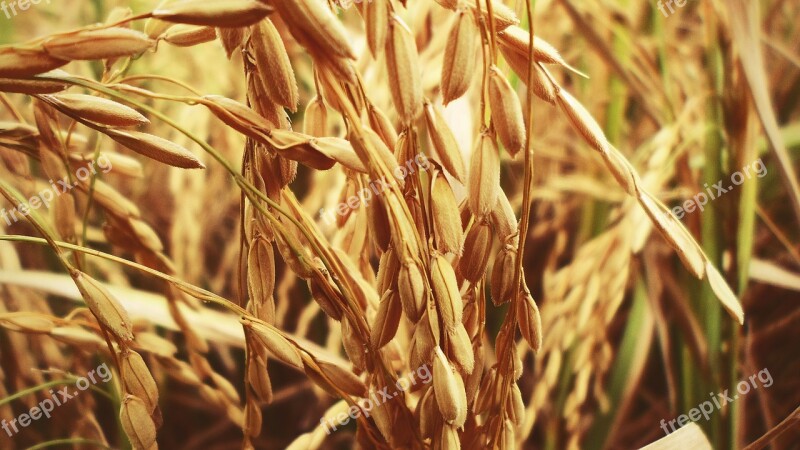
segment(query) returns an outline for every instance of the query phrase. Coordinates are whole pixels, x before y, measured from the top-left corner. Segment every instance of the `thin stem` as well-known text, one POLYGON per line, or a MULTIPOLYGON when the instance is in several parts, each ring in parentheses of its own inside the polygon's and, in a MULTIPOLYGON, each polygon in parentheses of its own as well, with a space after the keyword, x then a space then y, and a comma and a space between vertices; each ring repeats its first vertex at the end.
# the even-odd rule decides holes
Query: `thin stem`
MULTIPOLYGON (((489 17, 488 23, 489 35, 490 52, 491 60, 492 64, 496 63, 497 57, 496 36, 494 20, 493 8, 491 0, 484 0, 486 1, 488 17, 489 17)), ((480 2, 475 2, 478 4, 480 2)))
POLYGON ((62 445, 68 445, 83 444, 95 446, 95 448, 99 448, 104 449, 113 450, 113 448, 108 446, 100 441, 88 439, 80 438, 66 438, 64 439, 52 440, 35 445, 27 448, 26 450, 37 450, 43 448, 62 445))
MULTIPOLYGON (((16 400, 31 394, 57 386, 69 385, 74 384, 77 380, 81 378, 70 374, 65 374, 66 378, 58 380, 53 380, 28 388, 6 397, 0 400, 0 406, 2 406, 16 400)), ((101 389, 91 384, 88 388, 113 401, 113 397, 109 394, 101 389)))
MULTIPOLYGON (((87 200, 82 220, 81 244, 85 245, 87 241, 88 224, 89 214, 94 201, 94 196, 95 186, 97 175, 92 169, 92 174, 87 194, 87 200)), ((100 154, 100 139, 97 138, 91 164, 95 167, 100 154)))
POLYGON ((476 5, 477 9, 475 13, 475 18, 478 23, 481 36, 481 46, 483 65, 482 72, 480 103, 481 121, 482 126, 487 127, 486 123, 487 115, 486 102, 487 92, 487 82, 489 74, 489 69, 492 63, 491 61, 492 57, 488 51, 487 52, 488 40, 486 22, 481 12, 480 1, 476 1, 476 5))
MULTIPOLYGON (((505 340, 500 343, 505 347, 498 350, 498 354, 505 355, 500 361, 497 373, 498 380, 502 380, 501 393, 498 404, 505 420, 507 416, 506 402, 509 394, 510 383, 514 383, 513 377, 506 377, 510 367, 511 358, 516 358, 514 347, 514 333, 517 322, 517 303, 524 300, 521 295, 528 295, 527 288, 524 288, 523 271, 523 257, 529 224, 529 219, 531 208, 531 202, 533 171, 533 141, 532 137, 533 117, 533 78, 535 61, 533 50, 534 27, 533 23, 533 8, 536 0, 529 0, 526 4, 530 36, 528 77, 527 101, 528 113, 524 170, 524 177, 522 219, 519 228, 519 242, 517 251, 514 277, 515 295, 508 310, 502 327, 504 332, 505 340)), ((496 443, 503 426, 503 419, 494 433, 493 440, 496 443)))
POLYGON ((16 120, 24 124, 27 123, 22 115, 14 106, 9 100, 7 96, 4 92, 0 92, 0 102, 2 102, 5 107, 9 110, 16 120))
MULTIPOLYGON (((159 271, 123 258, 96 250, 69 243, 57 241, 51 243, 57 247, 79 252, 125 265, 174 284, 185 292, 201 300, 215 303, 238 314, 248 315, 246 311, 234 303, 208 291, 190 284, 159 271)), ((0 235, 0 241, 24 242, 44 245, 48 243, 45 239, 28 236, 12 235, 0 235)))
POLYGON ((62 380, 56 380, 50 381, 25 389, 14 394, 6 397, 0 400, 0 407, 11 402, 18 399, 37 392, 43 390, 53 387, 73 383, 69 380, 64 379, 62 380))
POLYGON ((187 90, 193 94, 198 96, 202 96, 202 94, 190 86, 178 80, 164 76, 154 75, 134 75, 123 78, 117 81, 117 84, 124 84, 130 81, 134 81, 142 79, 149 80, 158 80, 167 82, 181 87, 187 90))

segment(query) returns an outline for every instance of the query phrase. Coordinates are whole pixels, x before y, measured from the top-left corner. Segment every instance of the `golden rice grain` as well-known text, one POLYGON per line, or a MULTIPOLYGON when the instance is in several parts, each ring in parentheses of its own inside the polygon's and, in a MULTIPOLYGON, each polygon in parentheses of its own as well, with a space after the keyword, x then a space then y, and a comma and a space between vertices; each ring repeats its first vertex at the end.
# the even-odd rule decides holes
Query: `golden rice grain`
POLYGON ((217 34, 222 44, 228 58, 230 59, 234 53, 236 51, 242 47, 244 40, 246 28, 240 27, 242 28, 216 28, 217 34))
POLYGON ((207 26, 199 26, 179 25, 169 30, 163 35, 162 39, 171 44, 180 47, 189 47, 201 44, 215 40, 217 36, 215 28, 207 26))
MULTIPOLYGON (((498 42, 501 48, 513 53, 527 61, 529 53, 530 36, 529 32, 517 26, 512 26, 502 31, 498 32, 498 42)), ((585 76, 583 73, 572 67, 565 61, 556 48, 538 36, 534 36, 534 58, 538 63, 559 65, 566 68, 571 71, 580 75, 585 76)))
POLYGON ((396 334, 400 321, 402 308, 400 299, 397 293, 391 290, 387 290, 383 295, 378 310, 372 330, 371 340, 371 344, 374 349, 379 349, 388 343, 396 334))
POLYGON ((442 172, 438 172, 434 177, 431 183, 431 192, 430 196, 432 203, 431 207, 437 248, 443 253, 453 253, 457 255, 461 254, 463 238, 463 233, 458 206, 451 187, 442 172))
POLYGON ((526 134, 521 105, 519 99, 510 84, 497 67, 493 66, 490 70, 488 85, 489 99, 492 114, 493 124, 501 143, 513 157, 524 147, 526 134))
POLYGON ((492 231, 491 226, 488 222, 479 219, 474 223, 467 234, 464 244, 464 252, 463 256, 459 261, 459 269, 464 278, 474 283, 481 279, 485 273, 492 245, 492 231))
POLYGON ((514 424, 510 419, 503 420, 503 427, 501 435, 501 439, 499 445, 499 450, 514 450, 516 447, 516 432, 514 424))
MULTIPOLYGON (((117 153, 105 152, 101 152, 99 158, 103 158, 110 162, 110 166, 109 173, 113 173, 124 177, 140 179, 144 177, 143 165, 136 158, 117 153)), ((72 161, 77 161, 84 165, 95 160, 94 154, 81 154, 71 153, 69 156, 72 161)))
POLYGON ((432 257, 430 265, 431 275, 431 283, 434 296, 439 313, 441 322, 448 331, 454 331, 457 326, 462 323, 463 305, 455 273, 451 265, 445 258, 437 254, 432 257))
POLYGON ((425 309, 427 299, 425 282, 419 267, 414 261, 408 261, 400 268, 397 282, 397 286, 403 310, 412 322, 417 322, 420 318, 425 309))
MULTIPOLYGON (((31 95, 40 94, 50 94, 59 92, 65 90, 68 86, 68 84, 58 81, 24 79, 0 78, 0 91, 11 93, 19 93, 31 95)), ((47 75, 53 74, 57 74, 56 70, 47 73, 47 75)))
POLYGON ((525 406, 522 394, 517 383, 511 383, 511 391, 510 406, 508 409, 509 415, 512 419, 515 425, 520 426, 524 422, 525 416, 525 406))
POLYGON ((349 320, 342 320, 341 324, 342 332, 342 343, 346 354, 355 367, 362 371, 367 369, 367 356, 365 352, 367 348, 368 343, 363 341, 359 336, 349 320))
POLYGON ((254 337, 271 353, 278 359, 291 366, 302 369, 303 363, 301 356, 294 345, 288 340, 277 330, 271 326, 257 322, 252 321, 245 319, 241 319, 242 323, 252 331, 254 337))
POLYGON ((28 77, 55 69, 68 63, 65 59, 60 59, 50 55, 42 49, 34 49, 7 47, 2 47, 0 50, 0 77, 9 78, 21 78, 28 77))
POLYGON ((296 111, 299 98, 297 83, 291 64, 280 34, 270 19, 266 19, 253 26, 249 42, 254 57, 257 70, 261 72, 267 94, 272 101, 287 108, 292 111, 296 111))
POLYGON ((413 122, 422 110, 422 89, 416 45, 411 31, 405 23, 397 16, 393 15, 390 20, 386 51, 386 60, 389 77, 389 85, 395 107, 403 122, 407 124, 413 122))
POLYGON ((76 326, 55 327, 50 334, 55 339, 61 342, 78 347, 85 351, 99 352, 108 349, 106 341, 97 335, 83 328, 76 326))
POLYGON ((391 229, 384 201, 380 196, 371 200, 367 205, 367 210, 369 229, 369 233, 377 248, 384 252, 388 250, 391 243, 391 229))
POLYGON ((497 202, 491 213, 491 220, 495 230, 500 240, 506 242, 518 233, 518 222, 513 208, 510 203, 508 197, 501 189, 498 193, 497 202))
POLYGON ((335 320, 341 321, 343 313, 341 305, 343 301, 341 298, 341 294, 338 289, 334 286, 329 274, 326 280, 319 271, 315 271, 313 276, 308 282, 310 292, 313 298, 319 305, 326 314, 335 320))
POLYGON ((107 129, 103 131, 107 135, 120 144, 149 158, 175 167, 190 169, 205 168, 205 165, 192 153, 188 150, 168 140, 150 134, 133 131, 127 131, 107 129))
POLYGON ((40 97, 49 103, 74 115, 93 122, 114 127, 121 127, 138 126, 148 124, 149 120, 137 111, 114 101, 94 96, 79 94, 60 94, 58 95, 44 96, 40 97))
POLYGON ((494 135, 484 131, 477 142, 470 159, 470 169, 468 183, 468 200, 471 211, 478 217, 487 215, 494 209, 500 189, 500 156, 494 140, 494 135))
POLYGON ((691 271, 693 275, 699 279, 703 279, 705 275, 705 259, 700 249, 683 226, 667 209, 663 204, 646 192, 642 192, 639 196, 639 202, 652 221, 655 226, 667 240, 681 259, 684 265, 691 271))
POLYGON ((581 103, 576 100, 573 96, 564 90, 560 90, 557 95, 557 100, 558 104, 569 119, 573 126, 594 149, 604 154, 608 152, 609 143, 601 127, 581 103))
POLYGON ((396 288, 400 266, 399 261, 396 256, 396 253, 393 247, 390 247, 381 255, 376 282, 376 288, 379 293, 385 292, 386 290, 396 288))
POLYGON ((286 233, 276 233, 276 245, 283 259, 295 274, 304 279, 310 278, 313 274, 313 270, 304 247, 292 232, 286 233))
MULTIPOLYGON (((247 273, 248 289, 251 301, 259 305, 264 305, 268 303, 273 302, 272 297, 275 285, 275 278, 274 255, 272 244, 262 238, 256 238, 251 244, 247 259, 247 273)), ((274 317, 266 316, 259 317, 269 323, 273 323, 274 317)), ((273 310, 274 306, 266 310, 273 310)))
POLYGON ((384 48, 387 36, 389 16, 388 0, 372 0, 365 3, 363 9, 364 21, 367 40, 368 45, 373 56, 377 58, 384 48))
POLYGON ((436 403, 434 389, 429 387, 422 396, 418 404, 415 412, 419 425, 420 432, 423 438, 428 438, 432 437, 438 421, 439 422, 442 420, 436 403))
POLYGON ((521 292, 515 301, 517 309, 518 325, 522 335, 534 351, 538 352, 542 345, 542 327, 541 318, 538 307, 529 292, 521 292))
POLYGON ((56 225, 56 230, 64 241, 71 242, 75 237, 75 226, 76 214, 74 197, 70 194, 65 194, 56 198, 53 211, 56 225))
POLYGON ((443 417, 447 423, 460 428, 464 423, 461 419, 465 419, 467 410, 466 396, 463 385, 459 381, 460 376, 453 370, 447 358, 440 348, 436 347, 434 351, 433 370, 433 379, 436 402, 443 417))
POLYGON ((367 388, 363 381, 355 374, 351 371, 334 363, 328 362, 318 358, 317 363, 321 373, 323 373, 332 381, 334 386, 353 396, 364 397, 367 395, 367 388))
POLYGON ((609 152, 602 155, 605 161, 607 166, 617 181, 626 191, 629 195, 636 196, 639 183, 638 176, 630 164, 620 152, 614 147, 609 145, 609 152))
MULTIPOLYGON (((509 27, 514 26, 519 24, 519 20, 513 10, 507 6, 500 0, 489 0, 491 1, 495 30, 499 32, 509 27)), ((486 20, 489 20, 489 11, 486 5, 486 0, 471 0, 472 6, 476 8, 480 1, 480 8, 486 20)))
POLYGON ((344 58, 355 59, 356 55, 347 37, 347 32, 342 24, 327 6, 325 2, 318 0, 299 0, 295 1, 275 1, 271 2, 286 23, 290 24, 289 29, 294 37, 305 46, 313 48, 317 54, 327 54, 344 58))
POLYGON ((445 121, 440 112, 432 104, 428 103, 425 106, 425 114, 428 132, 434 147, 439 157, 439 160, 449 174, 462 183, 466 183, 466 171, 464 161, 460 150, 454 135, 452 131, 445 121))
POLYGON ((491 280, 491 290, 492 302, 496 307, 511 300, 514 292, 514 275, 516 259, 516 253, 515 249, 505 248, 500 251, 495 259, 491 280))
POLYGON ((268 142, 265 133, 274 126, 266 119, 247 106, 229 98, 217 95, 207 95, 202 97, 201 101, 215 116, 234 129, 247 136, 260 142, 268 142))
POLYGON ((456 426, 448 424, 445 424, 442 428, 441 435, 438 442, 439 448, 451 450, 461 450, 461 444, 456 426))
POLYGON ((155 42, 146 35, 138 31, 121 27, 82 30, 72 33, 54 36, 46 40, 43 44, 45 51, 53 57, 66 60, 90 60, 107 59, 137 55, 153 47, 155 42))
POLYGON ((152 17, 163 21, 195 25, 227 28, 228 27, 242 27, 251 25, 260 21, 273 11, 272 7, 262 2, 251 0, 187 0, 173 3, 160 7, 152 12, 152 17))
MULTIPOLYGON (((425 362, 429 363, 433 356, 434 347, 439 346, 441 343, 442 322, 435 303, 435 299, 429 297, 427 308, 421 319, 422 326, 417 326, 417 331, 420 331, 419 340, 425 347, 429 347, 427 352, 423 351, 420 356, 425 357, 425 362)), ((425 348, 420 349, 425 350, 425 348)))
POLYGON ((256 403, 252 401, 248 401, 245 405, 244 424, 243 430, 245 434, 250 437, 256 437, 260 435, 262 426, 262 414, 260 406, 256 403))
POLYGON ((123 400, 120 412, 120 422, 131 444, 135 450, 150 450, 157 448, 156 439, 156 426, 151 418, 146 404, 141 398, 131 395, 126 395, 123 400))
POLYGON ((0 313, 0 326, 6 329, 13 331, 29 333, 50 333, 56 326, 55 322, 49 317, 40 313, 22 311, 20 312, 0 313))
POLYGON ((444 55, 441 80, 443 101, 445 105, 465 94, 471 83, 472 77, 475 72, 474 60, 479 39, 479 35, 471 14, 464 10, 460 10, 450 31, 444 55))
POLYGON ((448 339, 450 343, 450 348, 453 360, 459 368, 463 376, 468 376, 473 372, 475 365, 475 358, 471 341, 466 329, 463 324, 459 323, 453 332, 448 331, 448 339))
POLYGON ((247 377, 249 384, 260 401, 266 404, 271 403, 273 398, 273 391, 271 382, 267 368, 267 361, 261 355, 251 355, 248 364, 248 368, 247 377))
POLYGON ((136 218, 127 218, 127 222, 126 224, 132 231, 140 246, 146 248, 154 253, 158 253, 163 251, 164 247, 157 233, 145 222, 136 218))
POLYGON ((149 413, 153 413, 158 404, 159 395, 156 383, 143 359, 137 352, 131 351, 124 351, 120 356, 120 369, 124 392, 135 396, 141 399, 144 403, 149 413))
MULTIPOLYGON (((108 184, 98 179, 94 179, 94 191, 95 201, 102 206, 105 210, 114 215, 120 217, 137 216, 141 215, 140 211, 136 205, 130 200, 108 184)), ((88 189, 88 185, 80 184, 81 189, 88 189)))
POLYGON ((303 125, 303 133, 311 136, 322 137, 327 135, 327 119, 328 115, 327 108, 319 95, 315 95, 309 102, 305 110, 303 125))
MULTIPOLYGON (((391 122, 384 112, 374 105, 368 105, 368 115, 370 126, 378 135, 386 146, 390 149, 396 148, 398 140, 398 134, 391 122)), ((401 160, 405 161, 406 159, 401 160)))
POLYGON ((71 275, 83 298, 89 308, 98 320, 104 325, 119 339, 123 341, 129 341, 133 339, 132 324, 127 312, 115 297, 98 281, 84 273, 74 269, 72 270, 71 275))

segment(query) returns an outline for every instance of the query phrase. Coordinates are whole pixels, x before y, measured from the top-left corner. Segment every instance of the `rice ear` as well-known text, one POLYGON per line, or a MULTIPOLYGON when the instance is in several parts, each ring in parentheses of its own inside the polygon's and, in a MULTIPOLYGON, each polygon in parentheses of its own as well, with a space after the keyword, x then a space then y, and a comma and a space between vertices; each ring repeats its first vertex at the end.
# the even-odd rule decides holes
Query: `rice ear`
POLYGON ((297 0, 295 1, 276 1, 272 3, 285 22, 290 25, 289 29, 292 34, 302 45, 318 54, 323 54, 350 59, 355 59, 356 55, 347 36, 347 32, 342 24, 334 15, 324 2, 317 0, 297 0))
POLYGON ((104 325, 119 339, 126 342, 133 339, 132 323, 127 312, 115 297, 98 281, 84 273, 74 269, 71 275, 88 307, 99 321, 104 325))
POLYGON ((126 395, 123 400, 120 411, 120 423, 128 438, 131 444, 135 450, 151 450, 156 443, 156 427, 151 417, 146 404, 142 399, 133 395, 126 395))
POLYGON ((463 311, 463 302, 459 291, 458 284, 454 270, 450 263, 443 257, 437 254, 433 256, 430 265, 432 290, 440 316, 441 322, 447 331, 454 331, 458 325, 462 323, 463 311))
POLYGON ((73 33, 57 35, 46 40, 43 44, 45 51, 53 57, 66 60, 92 60, 107 59, 137 55, 153 47, 156 43, 143 33, 127 28, 114 27, 110 28, 81 30, 73 33))
POLYGON ((453 370, 451 365, 441 348, 437 347, 434 349, 433 372, 433 379, 434 383, 435 397, 441 413, 446 422, 456 427, 461 427, 465 422, 461 419, 466 419, 467 405, 463 382, 460 382, 460 376, 453 370))
POLYGON ((389 18, 388 0, 371 0, 366 2, 363 8, 364 19, 368 45, 373 56, 377 58, 383 50, 386 43, 389 18))
POLYGON ((432 179, 431 184, 432 215, 433 217, 435 238, 437 247, 442 253, 453 253, 457 255, 461 254, 463 239, 463 232, 457 203, 452 188, 442 173, 438 172, 432 179))
POLYGON ((226 28, 232 28, 248 26, 260 21, 273 11, 272 7, 263 2, 252 0, 187 0, 168 4, 157 9, 152 12, 153 18, 169 22, 203 26, 226 28))
POLYGON ((0 48, 0 77, 7 78, 24 78, 50 71, 69 63, 66 59, 58 58, 49 54, 43 49, 27 49, 11 47, 0 48))
POLYGON ((389 76, 389 85, 395 106, 403 122, 410 123, 416 119, 422 110, 422 90, 417 51, 413 35, 407 25, 397 16, 393 15, 390 20, 386 51, 386 60, 389 76))
POLYGON ((296 112, 299 99, 297 83, 293 69, 279 32, 268 18, 253 26, 249 42, 255 61, 256 69, 262 72, 262 78, 266 81, 265 86, 267 94, 274 102, 287 108, 292 112, 296 112))
POLYGON ((391 290, 387 290, 381 299, 377 315, 372 329, 371 344, 374 349, 379 349, 388 343, 396 334, 400 321, 402 308, 400 299, 396 292, 391 290))
POLYGON ((442 69, 442 91, 443 101, 445 105, 462 96, 470 86, 475 71, 474 62, 479 36, 477 28, 473 22, 472 15, 465 10, 459 10, 450 32, 444 55, 444 61, 442 69))
POLYGON ((492 134, 484 131, 477 142, 470 159, 470 169, 468 183, 468 197, 470 209, 476 217, 481 217, 487 215, 494 209, 500 188, 500 156, 492 134))
POLYGON ((440 112, 432 104, 428 103, 425 106, 425 114, 428 132, 434 147, 439 157, 440 162, 450 175, 462 183, 465 183, 467 179, 464 160, 454 135, 452 131, 445 121, 440 112))
POLYGON ((102 131, 120 144, 147 157, 165 164, 180 168, 191 169, 204 169, 205 165, 192 153, 188 150, 168 140, 142 132, 107 129, 102 131))
POLYGON ((526 140, 526 134, 521 105, 519 99, 510 84, 497 67, 493 66, 490 70, 488 85, 489 99, 492 115, 492 121, 500 141, 512 157, 522 150, 526 140))
POLYGON ((89 95, 77 94, 60 94, 49 96, 41 96, 45 101, 74 115, 93 122, 114 127, 128 127, 148 124, 149 120, 136 110, 111 100, 89 95))

